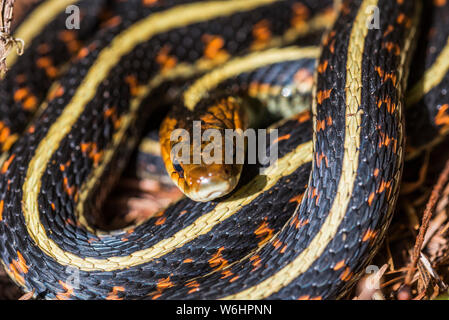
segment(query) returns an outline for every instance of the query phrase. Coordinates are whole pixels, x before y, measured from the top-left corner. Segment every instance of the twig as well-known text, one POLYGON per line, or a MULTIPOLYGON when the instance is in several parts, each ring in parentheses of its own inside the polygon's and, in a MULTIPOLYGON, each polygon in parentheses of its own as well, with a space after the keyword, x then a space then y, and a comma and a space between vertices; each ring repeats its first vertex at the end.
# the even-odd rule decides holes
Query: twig
POLYGON ((449 160, 448 160, 443 171, 439 177, 437 183, 434 187, 431 194, 430 198, 426 206, 422 220, 421 226, 417 237, 413 251, 412 262, 409 268, 404 284, 409 286, 412 280, 413 272, 417 265, 424 240, 429 224, 431 218, 435 207, 441 193, 441 191, 447 182, 449 177, 449 160))
POLYGON ((7 70, 6 59, 13 46, 16 46, 18 56, 23 54, 24 43, 23 40, 14 38, 11 35, 11 25, 13 18, 13 12, 14 4, 15 0, 0 0, 0 65, 0 76, 2 77, 6 74, 7 70))

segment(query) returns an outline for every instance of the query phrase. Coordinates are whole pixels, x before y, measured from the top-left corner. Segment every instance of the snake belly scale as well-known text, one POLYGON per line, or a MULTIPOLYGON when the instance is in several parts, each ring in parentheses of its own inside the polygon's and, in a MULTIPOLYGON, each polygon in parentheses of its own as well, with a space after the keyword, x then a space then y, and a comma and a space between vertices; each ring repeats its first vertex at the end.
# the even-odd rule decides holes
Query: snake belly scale
MULTIPOLYGON (((261 299, 336 298, 344 295, 376 252, 391 219, 398 193, 404 158, 404 132, 403 99, 421 5, 421 1, 361 0, 343 1, 333 26, 332 1, 291 0, 148 1, 115 1, 94 1, 99 6, 112 4, 112 8, 95 13, 103 18, 91 27, 100 29, 91 40, 75 39, 70 35, 56 37, 69 49, 62 61, 50 60, 51 48, 43 46, 39 36, 26 31, 26 17, 21 33, 29 45, 23 57, 11 58, 11 72, 3 81, 13 93, 24 88, 14 99, 20 118, 0 122, 12 139, 0 139, 3 149, 0 183, 0 240, 1 260, 9 275, 26 291, 46 299, 199 299, 261 299), (183 198, 143 224, 109 233, 97 231, 88 222, 89 211, 102 201, 123 168, 151 111, 154 89, 177 79, 198 77, 197 83, 214 72, 227 79, 239 73, 224 74, 237 65, 241 73, 248 72, 252 61, 258 67, 306 57, 317 58, 317 52, 304 49, 326 28, 317 67, 312 113, 302 113, 279 124, 279 159, 262 174, 248 177, 227 198, 203 203, 183 198), (30 79, 13 69, 35 60, 34 51, 47 52, 47 59, 41 60, 37 67, 48 80, 39 87, 26 85, 30 79), (379 29, 370 29, 367 23, 372 5, 383 11, 379 29), (80 281, 77 288, 66 281, 76 269, 80 281), (45 107, 34 113, 46 98, 45 107), (57 73, 57 82, 47 95, 57 73), (24 103, 31 95, 33 102, 24 103)), ((45 27, 64 15, 53 0, 37 3, 35 10, 43 34, 52 32, 45 27), (39 15, 39 6, 49 6, 54 14, 39 15)), ((184 104, 197 104, 186 94, 184 104)))

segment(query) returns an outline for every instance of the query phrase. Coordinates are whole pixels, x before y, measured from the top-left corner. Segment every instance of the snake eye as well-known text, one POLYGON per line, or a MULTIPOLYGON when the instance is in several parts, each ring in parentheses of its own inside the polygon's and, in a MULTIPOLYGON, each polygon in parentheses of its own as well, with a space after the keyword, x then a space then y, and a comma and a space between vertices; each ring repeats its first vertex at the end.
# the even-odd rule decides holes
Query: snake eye
POLYGON ((173 165, 174 168, 178 173, 181 177, 182 178, 184 178, 184 171, 182 167, 178 162, 174 162, 173 165))

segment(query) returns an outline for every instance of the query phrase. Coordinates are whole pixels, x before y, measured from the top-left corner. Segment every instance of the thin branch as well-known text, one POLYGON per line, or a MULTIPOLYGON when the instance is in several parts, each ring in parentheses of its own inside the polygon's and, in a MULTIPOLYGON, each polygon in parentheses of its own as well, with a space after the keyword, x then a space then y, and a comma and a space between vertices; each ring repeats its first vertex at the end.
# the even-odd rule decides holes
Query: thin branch
POLYGON ((0 64, 0 76, 2 77, 6 74, 7 70, 6 59, 12 48, 16 46, 18 56, 24 52, 23 51, 24 44, 22 40, 13 38, 11 34, 11 25, 13 18, 13 12, 14 4, 15 0, 0 0, 0 64))
POLYGON ((425 235, 429 226, 429 223, 433 213, 435 207, 440 196, 441 192, 443 188, 446 184, 449 178, 449 159, 446 163, 445 167, 432 191, 430 198, 426 206, 418 236, 417 236, 413 252, 412 262, 409 268, 405 282, 405 285, 410 285, 412 279, 413 273, 417 265, 425 238, 425 235))

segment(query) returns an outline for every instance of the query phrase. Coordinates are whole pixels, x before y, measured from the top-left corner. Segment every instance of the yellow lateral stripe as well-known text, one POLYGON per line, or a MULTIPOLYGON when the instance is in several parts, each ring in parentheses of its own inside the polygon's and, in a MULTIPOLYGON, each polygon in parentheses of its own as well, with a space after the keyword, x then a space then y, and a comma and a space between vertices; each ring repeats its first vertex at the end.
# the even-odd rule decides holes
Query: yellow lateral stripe
POLYGON ((149 138, 144 138, 140 144, 139 145, 139 151, 140 151, 147 154, 158 156, 160 156, 160 145, 158 141, 153 140, 149 138))
MULTIPOLYGON (((358 166, 361 126, 361 112, 359 108, 361 100, 362 84, 362 65, 364 44, 368 30, 366 23, 369 17, 368 6, 377 6, 378 0, 365 0, 360 7, 350 35, 346 73, 346 116, 344 150, 344 154, 342 166, 342 173, 334 200, 328 216, 319 231, 306 249, 291 262, 275 274, 256 285, 251 287, 236 294, 225 297, 224 299, 263 299, 277 292, 290 283, 307 270, 321 255, 327 246, 334 237, 346 213, 352 194, 358 166)), ((316 99, 314 99, 313 108, 316 115, 316 99)))
MULTIPOLYGON (((319 56, 320 49, 317 47, 298 47, 294 46, 278 49, 274 49, 264 52, 250 54, 242 58, 237 58, 230 61, 223 66, 212 72, 222 74, 218 77, 214 76, 214 84, 209 83, 209 87, 200 86, 199 89, 210 89, 233 75, 248 71, 280 61, 294 60, 306 57, 315 58, 319 56)), ((76 211, 77 217, 81 225, 89 231, 98 235, 104 235, 105 233, 93 229, 87 222, 82 204, 84 203, 99 178, 102 176, 107 165, 113 156, 117 147, 125 136, 126 129, 136 116, 137 109, 143 100, 160 82, 164 77, 160 76, 151 80, 148 85, 139 89, 139 95, 131 100, 131 105, 130 112, 126 115, 118 132, 114 135, 111 147, 107 150, 100 166, 94 169, 86 184, 82 186, 76 211), (158 78, 158 81, 153 81, 158 78)), ((141 145, 140 149, 145 148, 152 154, 160 155, 160 146, 158 142, 146 139, 144 145, 141 145)), ((203 78, 208 78, 208 74, 194 83, 204 81, 203 78)), ((179 70, 186 70, 185 66, 179 70)), ((197 93, 201 95, 205 92, 197 93)), ((132 144, 129 141, 128 145, 132 144)))
POLYGON ((200 217, 189 226, 181 230, 169 238, 162 240, 152 247, 144 250, 134 252, 128 256, 116 257, 111 257, 107 259, 85 258, 81 258, 69 252, 64 251, 60 248, 50 239, 46 236, 44 228, 40 223, 36 227, 40 229, 38 236, 38 245, 45 252, 56 259, 60 264, 73 266, 85 271, 111 271, 134 266, 149 262, 170 252, 182 246, 193 239, 210 232, 216 225, 227 219, 237 212, 244 206, 249 204, 258 196, 271 188, 282 178, 291 174, 301 166, 312 161, 312 142, 310 141, 298 146, 294 151, 280 159, 266 170, 266 176, 258 176, 245 186, 229 199, 225 202, 220 203, 210 212, 200 217), (255 193, 254 190, 260 190, 255 193))
MULTIPOLYGON (((87 270, 113 270, 123 265, 128 266, 143 263, 142 253, 145 257, 146 251, 136 253, 131 256, 112 258, 105 260, 89 258, 84 259, 63 250, 47 237, 45 229, 40 222, 39 213, 38 196, 41 185, 41 179, 52 156, 58 148, 60 143, 69 132, 84 110, 86 104, 93 98, 100 83, 105 79, 112 68, 119 63, 121 57, 133 50, 139 44, 145 42, 157 34, 193 23, 210 20, 216 17, 230 15, 236 12, 248 11, 280 0, 232 0, 228 1, 214 1, 190 4, 179 6, 164 12, 156 13, 136 23, 116 37, 109 46, 100 53, 96 61, 90 69, 74 96, 37 148, 35 155, 30 162, 23 188, 23 202, 22 207, 27 228, 29 235, 41 249, 45 253, 65 265, 69 264, 87 270)), ((155 254, 161 249, 149 250, 155 254)), ((186 233, 191 229, 185 229, 186 233)))
POLYGON ((317 47, 308 47, 302 48, 293 46, 288 48, 280 49, 271 49, 261 53, 259 52, 254 53, 241 58, 237 58, 226 64, 222 67, 214 70, 195 82, 184 94, 184 104, 188 109, 193 110, 198 102, 203 98, 204 94, 214 88, 225 79, 228 79, 241 73, 248 72, 267 65, 287 61, 291 61, 306 58, 318 58, 321 49, 317 47))
POLYGON ((420 81, 414 85, 412 89, 408 92, 406 100, 406 106, 408 107, 413 105, 419 102, 423 97, 425 95, 438 85, 439 85, 445 76, 449 71, 449 39, 448 37, 446 45, 437 58, 435 62, 424 74, 420 81))
MULTIPOLYGON (((306 24, 300 28, 289 29, 281 36, 273 38, 267 45, 266 49, 279 47, 285 45, 291 44, 300 37, 313 32, 330 28, 332 25, 335 18, 334 12, 329 13, 325 12, 314 17, 306 24)), ((212 69, 215 67, 223 65, 224 61, 218 61, 201 58, 192 64, 184 63, 179 63, 169 72, 157 74, 150 82, 150 87, 155 88, 165 81, 166 81, 178 78, 188 78, 195 75, 212 69)))
MULTIPOLYGON (((68 6, 79 1, 80 0, 49 0, 44 2, 33 11, 14 33, 15 38, 23 40, 25 44, 25 50, 32 41, 47 25, 51 21, 59 14, 65 10, 68 6)), ((12 50, 5 61, 9 69, 17 60, 18 56, 15 50, 12 50)))
MULTIPOLYGON (((82 186, 76 208, 76 212, 80 225, 86 228, 90 232, 98 235, 107 234, 102 232, 98 232, 91 227, 88 223, 84 211, 84 207, 81 205, 85 204, 90 192, 94 187, 98 180, 104 173, 105 169, 112 159, 116 152, 116 148, 123 142, 127 130, 135 121, 138 115, 139 107, 144 99, 145 99, 153 88, 150 83, 149 85, 140 87, 138 90, 138 95, 131 99, 129 112, 121 118, 121 124, 119 129, 113 136, 111 145, 106 151, 100 165, 93 170, 86 183, 82 186)), ((127 143, 127 147, 132 148, 136 141, 136 137, 131 137, 127 143)))
POLYGON ((8 160, 9 154, 8 152, 4 152, 0 154, 0 167, 2 167, 4 162, 4 160, 5 162, 7 158, 8 160))

